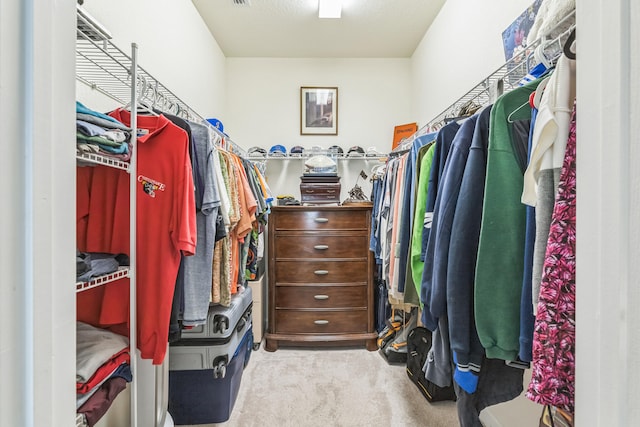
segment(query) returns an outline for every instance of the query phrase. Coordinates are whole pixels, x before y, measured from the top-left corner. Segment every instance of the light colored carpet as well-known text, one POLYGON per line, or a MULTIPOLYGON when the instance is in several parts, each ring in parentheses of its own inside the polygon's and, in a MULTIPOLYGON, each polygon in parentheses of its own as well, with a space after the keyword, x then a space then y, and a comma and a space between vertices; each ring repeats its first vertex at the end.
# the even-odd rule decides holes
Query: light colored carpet
POLYGON ((272 354, 262 349, 253 352, 243 375, 237 400, 230 418, 227 422, 207 426, 270 427, 294 426, 305 427, 407 427, 411 426, 452 427, 459 426, 454 402, 440 402, 432 404, 427 402, 407 376, 404 366, 389 365, 378 352, 370 352, 363 349, 301 349, 281 348, 272 354))

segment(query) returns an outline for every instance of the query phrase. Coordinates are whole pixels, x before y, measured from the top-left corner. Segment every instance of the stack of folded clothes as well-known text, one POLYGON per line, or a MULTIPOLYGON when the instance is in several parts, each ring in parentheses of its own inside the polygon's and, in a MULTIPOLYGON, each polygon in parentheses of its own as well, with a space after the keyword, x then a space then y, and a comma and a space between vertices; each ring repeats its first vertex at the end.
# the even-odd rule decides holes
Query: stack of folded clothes
POLYGON ((82 322, 77 322, 77 342, 76 373, 77 413, 84 415, 87 425, 91 427, 104 415, 120 392, 126 388, 126 383, 133 381, 129 363, 130 359, 128 338, 103 329, 97 328, 82 322))
POLYGON ((131 155, 131 146, 130 141, 131 129, 112 117, 96 111, 89 109, 79 102, 76 102, 76 118, 77 130, 76 135, 77 153, 97 154, 106 157, 110 157, 121 161, 128 162, 131 155))

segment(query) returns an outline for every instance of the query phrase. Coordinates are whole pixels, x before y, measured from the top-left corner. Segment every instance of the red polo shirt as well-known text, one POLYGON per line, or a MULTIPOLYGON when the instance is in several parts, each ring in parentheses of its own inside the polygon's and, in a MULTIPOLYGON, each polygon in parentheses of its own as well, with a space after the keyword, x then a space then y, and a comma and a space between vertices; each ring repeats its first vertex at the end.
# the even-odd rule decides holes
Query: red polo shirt
MULTIPOLYGON (((137 137, 138 166, 136 174, 137 202, 137 315, 138 347, 143 358, 152 359, 154 364, 161 364, 166 354, 171 307, 181 250, 185 255, 194 255, 196 243, 196 218, 193 181, 186 132, 161 116, 138 116, 138 128, 148 130, 147 134, 137 137)), ((86 217, 79 217, 78 221, 86 235, 84 242, 78 241, 79 250, 91 252, 129 253, 129 177, 126 172, 98 165, 91 174, 78 174, 78 187, 90 191, 83 191, 77 203, 83 207, 77 214, 87 213, 86 217), (87 177, 91 178, 89 183, 83 182, 87 177)), ((128 281, 123 280, 104 286, 99 322, 103 326, 124 326, 128 320, 128 281)), ((119 109, 109 114, 126 125, 130 125, 130 111, 119 109)), ((100 298, 97 291, 95 298, 100 298)))

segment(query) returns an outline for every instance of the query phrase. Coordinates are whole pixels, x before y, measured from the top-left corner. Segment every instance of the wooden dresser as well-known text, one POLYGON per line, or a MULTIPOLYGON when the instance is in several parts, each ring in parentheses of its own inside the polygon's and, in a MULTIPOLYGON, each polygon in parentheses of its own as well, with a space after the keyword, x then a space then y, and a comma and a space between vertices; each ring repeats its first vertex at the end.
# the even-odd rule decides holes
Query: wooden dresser
POLYGON ((265 350, 275 351, 279 344, 304 346, 339 345, 365 345, 370 350, 377 350, 374 322, 373 290, 373 255, 369 250, 371 207, 312 206, 274 206, 268 222, 269 278, 268 312, 269 316, 268 332, 265 336, 265 350))

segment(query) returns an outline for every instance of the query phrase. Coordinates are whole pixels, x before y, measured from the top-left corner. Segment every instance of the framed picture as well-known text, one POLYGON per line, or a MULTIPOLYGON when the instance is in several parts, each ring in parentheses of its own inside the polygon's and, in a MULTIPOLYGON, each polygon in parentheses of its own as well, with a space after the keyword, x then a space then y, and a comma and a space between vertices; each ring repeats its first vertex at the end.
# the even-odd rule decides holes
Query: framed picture
POLYGON ((301 135, 337 135, 338 131, 338 87, 300 87, 300 131, 301 135))

